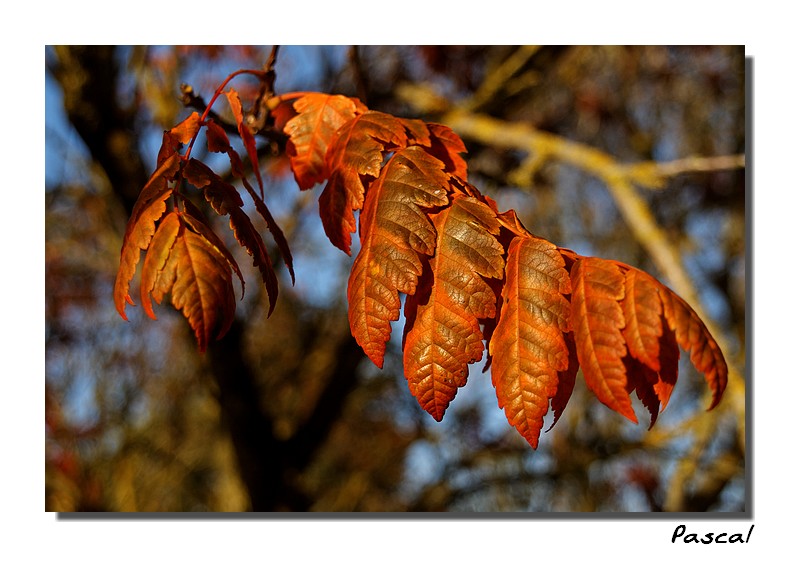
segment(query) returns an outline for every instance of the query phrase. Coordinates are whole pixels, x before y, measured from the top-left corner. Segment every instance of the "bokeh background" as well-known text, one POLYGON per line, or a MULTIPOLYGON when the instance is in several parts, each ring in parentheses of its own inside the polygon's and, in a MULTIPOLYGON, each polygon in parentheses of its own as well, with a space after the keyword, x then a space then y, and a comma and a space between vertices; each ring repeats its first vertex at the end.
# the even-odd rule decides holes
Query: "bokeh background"
MULTIPOLYGON (((650 431, 645 413, 637 426, 599 404, 579 380, 563 417, 534 450, 508 425, 480 361, 440 424, 433 421, 410 396, 402 372, 398 321, 383 370, 366 360, 347 329, 345 288, 352 259, 328 243, 321 228, 316 201, 320 188, 299 192, 275 141, 259 140, 268 203, 289 240, 295 260, 296 285, 282 272, 278 306, 270 318, 257 274, 246 273, 247 289, 231 332, 201 355, 185 320, 167 304, 156 310, 158 321, 149 320, 139 308, 128 308, 129 323, 114 311, 112 292, 125 224, 139 192, 153 168, 162 133, 190 113, 181 102, 179 85, 187 84, 207 100, 226 75, 239 68, 260 68, 272 46, 48 46, 45 50, 46 149, 45 200, 46 511, 56 511, 578 512, 743 511, 748 504, 745 384, 746 222, 745 181, 745 60, 742 46, 663 47, 405 46, 281 46, 276 67, 276 91, 322 91, 357 96, 372 109, 445 123, 452 117, 492 117, 500 127, 490 131, 464 131, 471 182, 505 209, 514 208, 530 231, 582 254, 617 259, 652 273, 693 303, 724 346, 732 377, 723 403, 710 413, 704 381, 683 356, 678 386, 668 407, 650 431), (556 135, 556 148, 549 153, 509 145, 507 133, 513 128, 556 135), (603 153, 626 184, 586 159, 592 150, 603 153), (638 213, 625 212, 632 198, 638 213)), ((244 78, 233 83, 246 102, 259 85, 244 78)))

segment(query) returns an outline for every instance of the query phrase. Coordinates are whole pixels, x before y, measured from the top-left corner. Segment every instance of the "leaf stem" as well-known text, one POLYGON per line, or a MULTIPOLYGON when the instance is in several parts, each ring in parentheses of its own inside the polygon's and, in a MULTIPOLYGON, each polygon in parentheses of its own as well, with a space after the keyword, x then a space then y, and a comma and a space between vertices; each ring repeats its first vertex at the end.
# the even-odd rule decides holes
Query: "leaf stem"
MULTIPOLYGON (((225 88, 231 80, 240 75, 247 74, 255 76, 262 80, 265 77, 266 73, 263 69, 258 70, 254 69, 240 69, 228 75, 225 79, 217 88, 214 93, 205 110, 200 118, 200 123, 204 124, 212 107, 225 88)), ((183 157, 184 162, 189 159, 194 144, 199 133, 199 128, 198 131, 192 138, 183 157)))

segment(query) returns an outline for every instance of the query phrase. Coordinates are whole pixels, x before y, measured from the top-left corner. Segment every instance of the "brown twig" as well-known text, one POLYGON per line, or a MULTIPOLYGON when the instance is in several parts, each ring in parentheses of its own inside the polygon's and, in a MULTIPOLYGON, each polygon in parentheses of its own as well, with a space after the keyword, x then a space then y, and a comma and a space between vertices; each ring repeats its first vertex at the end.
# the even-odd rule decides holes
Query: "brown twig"
MULTIPOLYGON (((196 93, 191 85, 185 84, 180 84, 181 96, 181 101, 185 108, 192 108, 202 113, 206 110, 208 105, 202 97, 196 93)), ((238 129, 236 125, 227 121, 211 109, 207 116, 212 119, 228 133, 238 135, 238 129)))
POLYGON ((368 94, 369 90, 368 79, 363 69, 363 66, 358 48, 358 46, 354 45, 348 49, 348 58, 354 74, 354 81, 356 85, 357 95, 362 102, 368 106, 368 94))
POLYGON ((246 119, 248 125, 253 133, 262 133, 262 131, 272 131, 270 122, 271 116, 269 109, 268 102, 274 95, 274 85, 276 78, 276 74, 274 68, 280 46, 274 45, 263 67, 264 74, 261 78, 261 86, 252 108, 246 119))

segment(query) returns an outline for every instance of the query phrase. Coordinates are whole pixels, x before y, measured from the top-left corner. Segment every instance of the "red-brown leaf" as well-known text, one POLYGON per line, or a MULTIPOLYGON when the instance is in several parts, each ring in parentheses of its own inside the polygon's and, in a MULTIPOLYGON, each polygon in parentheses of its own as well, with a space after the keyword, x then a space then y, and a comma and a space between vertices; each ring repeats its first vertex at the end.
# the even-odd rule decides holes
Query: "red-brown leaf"
POLYGON ((244 117, 241 102, 238 94, 235 90, 231 89, 225 92, 227 98, 236 122, 238 130, 253 168, 262 195, 263 197, 263 182, 260 173, 256 142, 254 137, 248 126, 244 122, 244 117))
POLYGON ((660 407, 661 411, 665 408, 677 377, 677 363, 679 355, 673 334, 668 330, 665 334, 662 313, 662 302, 659 292, 661 285, 654 278, 635 268, 620 264, 625 272, 625 295, 622 304, 625 320, 623 332, 630 358, 625 360, 629 389, 636 391, 637 395, 651 414, 650 428, 655 423, 660 407))
POLYGON ((659 398, 654 386, 659 381, 658 373, 638 360, 630 356, 626 356, 623 360, 626 370, 629 391, 635 391, 639 399, 649 412, 651 417, 649 427, 652 428, 656 421, 659 412, 660 402, 659 398))
POLYGON ((321 221, 331 243, 350 255, 351 236, 356 230, 354 211, 360 210, 364 206, 365 188, 361 177, 376 178, 380 175, 384 150, 394 150, 404 147, 407 141, 407 133, 403 123, 392 115, 374 111, 369 111, 357 116, 345 124, 337 131, 334 141, 328 148, 326 156, 327 167, 330 172, 329 180, 319 199, 321 221))
POLYGON ((431 133, 427 125, 424 121, 416 119, 401 118, 397 118, 398 122, 402 125, 406 132, 407 142, 408 145, 420 145, 430 149, 431 143, 431 133))
POLYGON ((553 421, 548 431, 557 423, 564 411, 573 391, 579 366, 574 337, 574 333, 571 331, 563 336, 569 352, 569 364, 566 370, 558 372, 558 385, 556 393, 551 402, 551 406, 553 410, 553 421))
POLYGON ((114 289, 115 306, 122 318, 127 320, 125 309, 126 303, 134 304, 129 294, 130 284, 141 255, 141 250, 147 249, 156 229, 155 224, 166 211, 165 201, 172 195, 173 189, 170 184, 181 168, 181 160, 178 152, 183 144, 187 143, 198 133, 200 126, 199 115, 195 111, 170 130, 164 132, 158 156, 156 169, 140 193, 127 224, 121 251, 121 258, 114 289))
POLYGON ((407 332, 404 339, 404 368, 410 389, 422 408, 439 421, 459 388, 466 384, 469 364, 481 359, 483 352, 483 337, 478 319, 495 317, 496 295, 483 277, 501 279, 503 272, 503 248, 495 237, 501 229, 492 210, 477 199, 455 195, 451 205, 430 217, 437 234, 436 252, 430 263, 430 276, 422 281, 415 294, 406 299, 407 332))
POLYGON ((308 189, 328 178, 329 172, 325 158, 327 150, 337 130, 343 125, 365 109, 357 105, 355 100, 341 95, 330 95, 319 93, 310 93, 294 101, 293 107, 297 114, 287 122, 283 130, 289 137, 287 151, 297 184, 303 190, 308 189))
MULTIPOLYGON (((661 412, 665 409, 678 378, 680 353, 678 345, 675 336, 673 332, 663 332, 660 338, 659 353, 659 359, 660 369, 658 378, 658 382, 654 385, 654 389, 661 403, 661 412)), ((662 329, 668 330, 668 325, 662 315, 662 329)))
POLYGON ((231 150, 230 142, 227 134, 221 126, 211 119, 209 119, 206 124, 206 134, 208 150, 215 153, 225 153, 231 150))
POLYGON ((236 274, 241 284, 243 298, 245 289, 245 283, 243 275, 235 259, 222 241, 209 225, 202 212, 189 200, 185 198, 182 201, 184 209, 181 219, 186 227, 194 232, 207 241, 208 245, 215 249, 215 251, 226 259, 230 267, 236 274))
POLYGON ((253 263, 260 271, 270 303, 269 316, 273 311, 278 292, 278 283, 265 245, 260 235, 253 225, 246 213, 242 210, 243 202, 235 188, 221 179, 209 168, 201 162, 191 159, 184 169, 184 174, 187 181, 196 187, 204 190, 204 196, 216 212, 221 215, 228 215, 230 219, 230 226, 237 240, 248 252, 253 258, 253 263))
POLYGON ((182 146, 189 143, 199 131, 201 125, 198 113, 194 111, 184 120, 169 131, 165 131, 162 138, 162 142, 157 159, 157 167, 161 165, 165 160, 178 152, 182 146))
POLYGON ((295 282, 295 274, 293 268, 293 258, 287 241, 285 236, 266 205, 264 201, 254 190, 248 180, 240 157, 229 144, 224 150, 228 154, 233 174, 241 180, 244 187, 252 199, 257 211, 265 221, 269 230, 273 237, 291 277, 293 285, 295 282))
POLYGON ((399 319, 400 293, 413 294, 416 290, 418 278, 422 273, 423 265, 419 255, 431 256, 434 252, 436 233, 423 209, 448 204, 448 177, 442 170, 443 164, 426 153, 422 148, 415 146, 398 152, 389 160, 380 176, 371 186, 360 220, 361 249, 354 262, 348 284, 349 317, 352 333, 367 355, 377 366, 382 367, 386 343, 391 334, 391 321, 399 319))
POLYGON ((570 353, 563 334, 569 331, 570 304, 566 297, 571 291, 569 275, 557 248, 546 240, 530 237, 515 237, 509 246, 506 267, 506 281, 502 292, 503 304, 498 323, 489 346, 493 361, 492 380, 497 392, 499 406, 504 409, 509 422, 535 449, 550 401, 559 391, 560 377, 563 372, 565 381, 559 400, 559 416, 571 393, 576 369, 570 373, 570 353))
POLYGON ((573 290, 571 316, 578 358, 588 387, 602 403, 636 423, 637 419, 628 393, 626 369, 622 359, 628 353, 622 331, 625 326, 625 318, 621 305, 625 292, 625 278, 620 268, 613 262, 591 257, 579 257, 572 267, 571 276, 573 290))

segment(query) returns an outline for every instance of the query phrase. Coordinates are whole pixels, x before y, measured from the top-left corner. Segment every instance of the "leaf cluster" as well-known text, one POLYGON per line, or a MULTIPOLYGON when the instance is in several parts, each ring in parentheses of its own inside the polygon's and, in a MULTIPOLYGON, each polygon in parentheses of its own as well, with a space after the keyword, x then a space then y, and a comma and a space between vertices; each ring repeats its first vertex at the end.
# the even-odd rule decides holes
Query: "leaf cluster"
MULTIPOLYGON (((354 232, 361 242, 347 283, 348 315, 352 335, 372 362, 382 368, 392 325, 404 308, 403 364, 410 391, 425 411, 439 421, 467 379, 469 365, 486 357, 499 402, 510 424, 536 449, 546 413, 552 409, 557 421, 571 396, 579 367, 590 390, 608 407, 636 423, 630 395, 634 392, 651 415, 650 426, 667 404, 677 379, 680 348, 690 353, 691 362, 703 374, 712 394, 711 408, 719 403, 727 382, 727 366, 717 343, 690 305, 647 273, 617 261, 583 256, 527 231, 513 210, 500 212, 495 202, 468 182, 463 140, 449 127, 370 110, 357 99, 321 93, 299 93, 272 97, 268 102, 274 126, 288 136, 286 152, 301 191, 325 183, 319 198, 321 224, 332 244, 350 255, 354 232)), ((189 153, 200 128, 205 128, 209 151, 228 154, 233 174, 239 178, 271 233, 291 273, 292 265, 288 244, 265 204, 253 133, 246 126, 238 95, 232 88, 226 95, 261 190, 259 195, 247 180, 241 159, 218 124, 194 114, 165 134, 156 169, 140 195, 126 230, 115 291, 116 307, 123 317, 140 251, 147 250, 140 279, 143 310, 153 318, 151 298, 160 303, 168 293, 193 328, 201 350, 230 327, 235 310, 234 273, 245 287, 240 267, 184 192, 184 184, 196 188, 217 214, 228 217, 237 242, 247 250, 259 270, 273 309, 279 287, 264 243, 244 209, 238 190, 189 153)))

